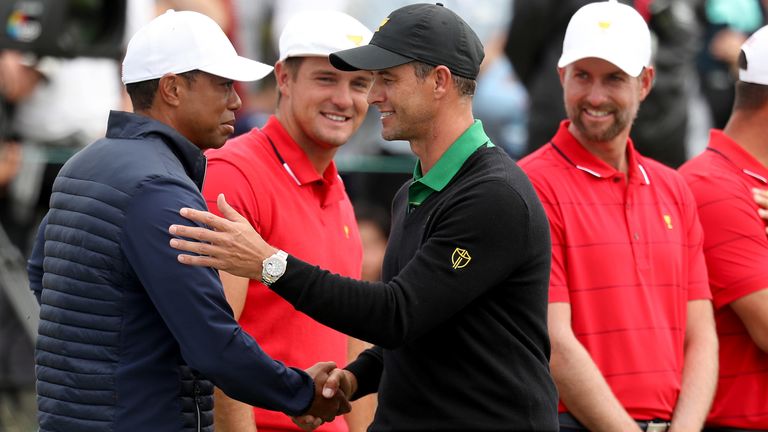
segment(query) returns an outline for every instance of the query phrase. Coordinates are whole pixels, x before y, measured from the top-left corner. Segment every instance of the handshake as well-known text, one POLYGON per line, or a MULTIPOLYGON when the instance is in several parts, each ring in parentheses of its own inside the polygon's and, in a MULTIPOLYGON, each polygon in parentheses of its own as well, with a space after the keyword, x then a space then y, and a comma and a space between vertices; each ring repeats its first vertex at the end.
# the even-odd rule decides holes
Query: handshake
POLYGON ((326 422, 333 421, 337 415, 345 414, 351 411, 349 399, 356 390, 357 384, 356 378, 351 372, 337 368, 335 362, 319 362, 305 371, 314 379, 315 391, 314 398, 311 405, 306 413, 297 417, 292 417, 292 421, 303 430, 311 431, 326 422))

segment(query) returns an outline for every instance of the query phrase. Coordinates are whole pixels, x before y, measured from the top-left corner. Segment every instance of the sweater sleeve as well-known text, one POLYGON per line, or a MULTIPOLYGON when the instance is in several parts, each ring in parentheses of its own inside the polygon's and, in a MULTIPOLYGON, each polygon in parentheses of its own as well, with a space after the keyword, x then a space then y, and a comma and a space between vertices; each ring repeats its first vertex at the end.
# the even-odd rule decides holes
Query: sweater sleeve
POLYGON ((205 209, 203 198, 192 185, 169 179, 157 179, 143 184, 133 198, 127 211, 121 240, 124 252, 136 276, 146 290, 152 302, 178 343, 183 357, 190 366, 202 373, 230 396, 249 404, 294 415, 306 412, 314 396, 314 382, 305 372, 286 367, 281 363, 270 358, 247 333, 239 327, 226 300, 218 275, 213 269, 185 266, 176 261, 176 253, 168 244, 171 238, 166 228, 172 224, 191 224, 177 213, 182 206, 205 209))
POLYGON ((356 400, 367 395, 378 392, 378 388, 383 370, 383 349, 379 346, 375 346, 362 352, 355 361, 347 365, 346 369, 353 373, 357 379, 358 387, 351 400, 356 400))
POLYGON ((528 252, 530 210, 525 201, 512 187, 502 181, 491 181, 473 188, 472 192, 455 199, 455 206, 435 216, 430 234, 413 257, 392 280, 386 283, 369 283, 339 276, 289 256, 286 274, 270 287, 301 311, 331 328, 389 349, 394 349, 418 338, 449 319, 471 304, 474 300, 504 280, 524 262, 528 252))

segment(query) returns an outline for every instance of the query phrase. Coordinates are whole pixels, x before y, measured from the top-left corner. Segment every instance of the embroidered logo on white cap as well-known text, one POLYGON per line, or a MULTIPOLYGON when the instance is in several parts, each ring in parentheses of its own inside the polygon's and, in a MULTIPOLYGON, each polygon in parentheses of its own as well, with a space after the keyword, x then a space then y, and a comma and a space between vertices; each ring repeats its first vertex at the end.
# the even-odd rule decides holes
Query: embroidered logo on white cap
POLYGON ((566 30, 562 54, 558 62, 558 67, 563 68, 576 61, 592 57, 603 59, 615 65, 634 78, 639 75, 643 68, 650 65, 651 57, 651 37, 647 24, 639 13, 632 7, 611 0, 587 4, 579 9, 572 17, 566 30))
POLYGON ((744 43, 741 48, 744 58, 746 64, 740 65, 739 76, 739 81, 763 85, 768 85, 768 25, 761 28, 750 36, 744 43))
POLYGON ((327 56, 334 52, 353 48, 368 44, 372 36, 372 32, 356 19, 342 12, 329 10, 322 11, 302 11, 293 16, 284 27, 279 40, 280 61, 290 57, 327 56))
POLYGON ((218 76, 236 81, 254 81, 262 78, 272 71, 272 66, 242 57, 237 54, 232 44, 217 23, 206 15, 190 11, 178 11, 168 10, 137 31, 128 44, 123 64, 122 81, 126 84, 157 79, 168 73, 180 73, 196 70, 200 70, 218 76))

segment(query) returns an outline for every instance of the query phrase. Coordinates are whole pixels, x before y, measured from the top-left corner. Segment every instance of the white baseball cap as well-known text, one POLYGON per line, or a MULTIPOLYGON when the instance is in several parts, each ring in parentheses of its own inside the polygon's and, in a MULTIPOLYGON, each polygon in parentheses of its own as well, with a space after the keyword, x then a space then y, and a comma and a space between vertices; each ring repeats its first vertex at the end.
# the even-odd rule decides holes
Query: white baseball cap
POLYGON ((236 81, 254 81, 262 78, 272 71, 272 66, 242 57, 237 54, 232 44, 217 23, 206 15, 190 11, 178 11, 168 10, 137 31, 129 42, 123 63, 122 80, 125 84, 157 79, 168 73, 180 73, 196 70, 200 70, 218 76, 236 81))
POLYGON ((289 20, 283 30, 279 39, 279 62, 289 57, 328 56, 334 52, 367 45, 372 36, 372 32, 356 19, 342 12, 330 10, 323 10, 319 11, 303 11, 296 14, 289 20))
POLYGON ((768 26, 764 26, 751 35, 744 43, 740 49, 745 57, 746 63, 743 68, 739 67, 739 81, 763 85, 768 85, 768 26))
POLYGON ((563 45, 563 51, 557 66, 561 68, 581 59, 593 57, 605 60, 615 65, 632 77, 637 77, 644 67, 650 66, 651 56, 651 36, 647 24, 640 14, 632 7, 611 0, 587 4, 580 8, 572 17, 567 27, 563 45))

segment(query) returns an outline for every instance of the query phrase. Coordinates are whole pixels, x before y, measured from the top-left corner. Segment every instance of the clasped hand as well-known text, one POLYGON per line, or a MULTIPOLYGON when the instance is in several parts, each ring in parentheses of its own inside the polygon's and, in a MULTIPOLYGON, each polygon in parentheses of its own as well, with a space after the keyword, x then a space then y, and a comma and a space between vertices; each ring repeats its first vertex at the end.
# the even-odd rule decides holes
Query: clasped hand
POLYGON ((304 415, 297 417, 292 417, 293 422, 304 430, 311 431, 326 422, 333 421, 337 415, 345 414, 351 411, 351 406, 348 399, 353 390, 349 377, 351 375, 336 367, 334 362, 320 362, 305 371, 313 378, 315 386, 315 394, 312 404, 309 409, 304 415))

